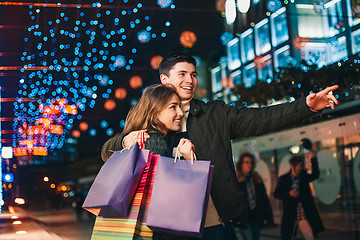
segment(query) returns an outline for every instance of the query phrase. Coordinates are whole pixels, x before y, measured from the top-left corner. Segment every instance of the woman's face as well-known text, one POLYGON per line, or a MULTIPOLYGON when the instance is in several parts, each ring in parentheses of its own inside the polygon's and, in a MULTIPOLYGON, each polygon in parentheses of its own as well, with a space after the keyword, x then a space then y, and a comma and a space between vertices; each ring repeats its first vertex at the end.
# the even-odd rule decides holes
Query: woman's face
POLYGON ((252 161, 250 157, 244 157, 241 167, 241 171, 246 175, 249 175, 252 170, 253 166, 252 161))
POLYGON ((165 105, 164 109, 161 110, 158 115, 158 120, 164 124, 167 130, 176 131, 180 130, 180 122, 183 115, 183 112, 180 107, 180 99, 174 94, 173 94, 169 102, 165 105))

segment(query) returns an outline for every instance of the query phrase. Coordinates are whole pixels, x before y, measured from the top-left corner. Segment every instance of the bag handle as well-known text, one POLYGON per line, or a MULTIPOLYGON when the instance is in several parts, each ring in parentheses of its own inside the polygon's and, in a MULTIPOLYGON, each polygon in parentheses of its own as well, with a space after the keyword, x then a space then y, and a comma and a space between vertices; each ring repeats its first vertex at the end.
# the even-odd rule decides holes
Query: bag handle
MULTIPOLYGON (((120 151, 129 150, 131 146, 133 146, 136 142, 136 140, 140 133, 140 137, 139 148, 141 149, 145 149, 145 135, 144 137, 145 133, 143 131, 139 131, 139 133, 133 138, 132 142, 129 146, 128 148, 125 148, 120 151)), ((115 151, 109 150, 110 151, 114 152, 115 151)))
MULTIPOLYGON (((174 161, 175 164, 179 158, 180 160, 181 153, 180 155, 179 147, 179 145, 176 150, 174 161)), ((193 162, 197 160, 197 159, 195 154, 193 150, 191 148, 190 152, 191 150, 191 158, 190 160, 192 165, 195 163, 193 162)))

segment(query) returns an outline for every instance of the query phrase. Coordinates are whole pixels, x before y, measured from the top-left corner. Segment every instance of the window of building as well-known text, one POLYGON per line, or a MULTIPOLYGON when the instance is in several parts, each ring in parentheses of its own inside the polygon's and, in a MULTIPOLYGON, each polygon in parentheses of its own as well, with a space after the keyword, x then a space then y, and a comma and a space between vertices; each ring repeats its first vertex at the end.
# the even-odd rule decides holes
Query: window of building
POLYGON ((255 34, 255 45, 256 55, 261 55, 271 50, 270 36, 269 33, 269 23, 268 19, 265 19, 256 24, 254 28, 255 34))
POLYGON ((242 80, 241 71, 239 70, 236 71, 230 74, 230 78, 232 79, 234 85, 242 85, 242 80))
POLYGON ((285 46, 275 51, 274 52, 274 65, 275 69, 281 67, 285 67, 289 65, 289 60, 288 62, 290 55, 290 46, 288 45, 285 46))
POLYGON ((241 34, 240 38, 241 44, 241 58, 243 63, 253 60, 255 58, 254 45, 253 29, 248 29, 248 30, 241 34))
POLYGON ((211 70, 211 79, 212 85, 211 83, 212 88, 212 92, 214 93, 218 92, 222 90, 221 79, 221 66, 217 66, 211 70))
POLYGON ((330 39, 329 44, 330 48, 331 62, 335 62, 348 56, 346 42, 346 38, 345 36, 341 36, 343 37, 330 39))
POLYGON ((245 88, 249 88, 253 86, 255 84, 256 80, 256 74, 255 63, 252 63, 244 67, 244 86, 245 88))
POLYGON ((349 24, 350 26, 354 26, 360 23, 360 5, 358 1, 356 0, 347 0, 346 5, 347 3, 347 12, 351 14, 351 18, 349 18, 349 24))
POLYGON ((239 38, 234 38, 234 39, 230 41, 227 45, 227 49, 228 65, 229 70, 233 70, 240 67, 241 66, 240 55, 240 49, 239 38))
POLYGON ((314 6, 311 4, 296 4, 296 8, 298 17, 298 34, 300 37, 313 38, 322 38, 327 36, 328 35, 325 31, 326 18, 323 14, 319 13, 314 12, 314 6))
POLYGON ((256 66, 257 70, 258 68, 258 77, 260 81, 265 81, 269 83, 271 80, 273 76, 272 58, 270 54, 263 57, 262 56, 261 63, 256 66))
POLYGON ((307 42, 302 45, 301 50, 301 58, 310 64, 315 64, 320 68, 328 63, 327 59, 329 59, 328 56, 328 44, 326 43, 321 43, 307 42))
POLYGON ((360 52, 360 29, 359 29, 355 31, 351 34, 352 42, 352 50, 353 54, 360 52))
POLYGON ((284 42, 288 40, 289 40, 288 28, 287 23, 286 14, 286 10, 285 6, 274 13, 270 16, 272 40, 272 45, 275 47, 284 42))
POLYGON ((326 10, 327 15, 326 17, 328 28, 328 33, 329 33, 331 37, 341 32, 344 25, 344 19, 342 7, 341 2, 341 0, 332 0, 325 4, 324 6, 326 10))

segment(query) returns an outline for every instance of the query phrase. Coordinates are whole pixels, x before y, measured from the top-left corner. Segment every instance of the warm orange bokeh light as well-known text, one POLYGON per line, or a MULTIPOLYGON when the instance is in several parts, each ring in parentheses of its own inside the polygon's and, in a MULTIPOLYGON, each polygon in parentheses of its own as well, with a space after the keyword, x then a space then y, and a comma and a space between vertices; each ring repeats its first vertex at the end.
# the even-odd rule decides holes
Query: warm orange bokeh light
POLYGON ((21 145, 25 145, 28 147, 26 148, 30 150, 32 149, 35 142, 35 140, 27 139, 23 139, 25 140, 20 140, 19 143, 21 145))
POLYGON ((184 47, 188 48, 192 48, 196 41, 197 41, 197 37, 196 36, 193 32, 189 31, 183 31, 180 36, 180 42, 184 47))
POLYGON ((63 132, 63 126, 59 125, 50 125, 49 130, 50 133, 55 134, 61 135, 63 132))
POLYGON ((64 112, 69 114, 76 115, 77 113, 77 107, 74 105, 65 105, 64 108, 64 112))
POLYGON ((109 99, 105 102, 104 107, 104 108, 110 111, 114 109, 116 106, 116 102, 113 100, 109 99))
POLYGON ((297 36, 294 41, 294 45, 297 49, 301 49, 302 48, 304 44, 308 42, 308 39, 306 38, 297 36))
POLYGON ((88 128, 88 123, 86 122, 81 122, 79 125, 79 129, 82 131, 86 131, 88 128))
POLYGON ((13 155, 16 156, 26 156, 27 154, 27 152, 26 147, 17 147, 13 148, 13 155))
POLYGON ((153 56, 151 59, 150 63, 151 67, 155 70, 159 69, 159 66, 163 58, 162 56, 153 56))
POLYGON ((33 155, 42 156, 47 156, 48 154, 47 148, 45 147, 34 147, 33 150, 33 155))
POLYGON ((129 84, 131 88, 135 89, 143 86, 142 80, 140 76, 136 75, 136 76, 131 77, 129 81, 129 84))
POLYGON ((60 105, 64 105, 69 101, 67 99, 61 99, 56 102, 60 105))
POLYGON ((119 88, 115 90, 115 96, 116 98, 121 100, 126 98, 127 94, 127 93, 126 89, 122 88, 119 88))
POLYGON ((232 79, 228 78, 222 78, 221 80, 221 84, 223 88, 231 88, 233 87, 233 83, 232 79))
POLYGON ((58 114, 60 111, 59 106, 53 105, 49 106, 47 106, 43 108, 43 112, 46 114, 58 114))
POLYGON ((73 130, 72 132, 72 136, 76 138, 79 138, 81 134, 79 130, 73 130))
POLYGON ((49 118, 41 118, 36 121, 38 124, 42 124, 46 129, 48 129, 50 124, 51 124, 53 120, 49 118))
POLYGON ((28 126, 27 133, 29 135, 37 135, 44 134, 44 127, 41 125, 36 125, 32 126, 28 126))
POLYGON ((52 183, 50 186, 50 188, 54 189, 55 188, 55 184, 52 183))

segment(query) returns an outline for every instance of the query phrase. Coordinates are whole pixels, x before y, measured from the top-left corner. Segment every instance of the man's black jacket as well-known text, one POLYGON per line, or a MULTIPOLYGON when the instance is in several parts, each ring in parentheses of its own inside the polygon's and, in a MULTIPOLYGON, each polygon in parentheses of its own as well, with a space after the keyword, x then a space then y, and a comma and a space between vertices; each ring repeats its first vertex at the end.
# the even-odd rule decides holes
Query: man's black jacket
MULTIPOLYGON (((242 219, 246 210, 246 205, 236 179, 232 155, 231 140, 243 137, 247 137, 259 135, 291 126, 314 114, 306 104, 305 97, 291 103, 287 103, 274 106, 258 108, 237 108, 226 104, 222 101, 212 101, 208 103, 194 99, 190 103, 190 110, 187 122, 187 129, 189 137, 195 147, 197 158, 201 160, 210 160, 214 167, 214 172, 211 193, 215 206, 223 222, 227 222, 233 219, 242 219)), ((121 141, 126 134, 122 133, 108 140, 103 146, 101 155, 104 162, 108 159, 113 151, 122 149, 121 141)))

